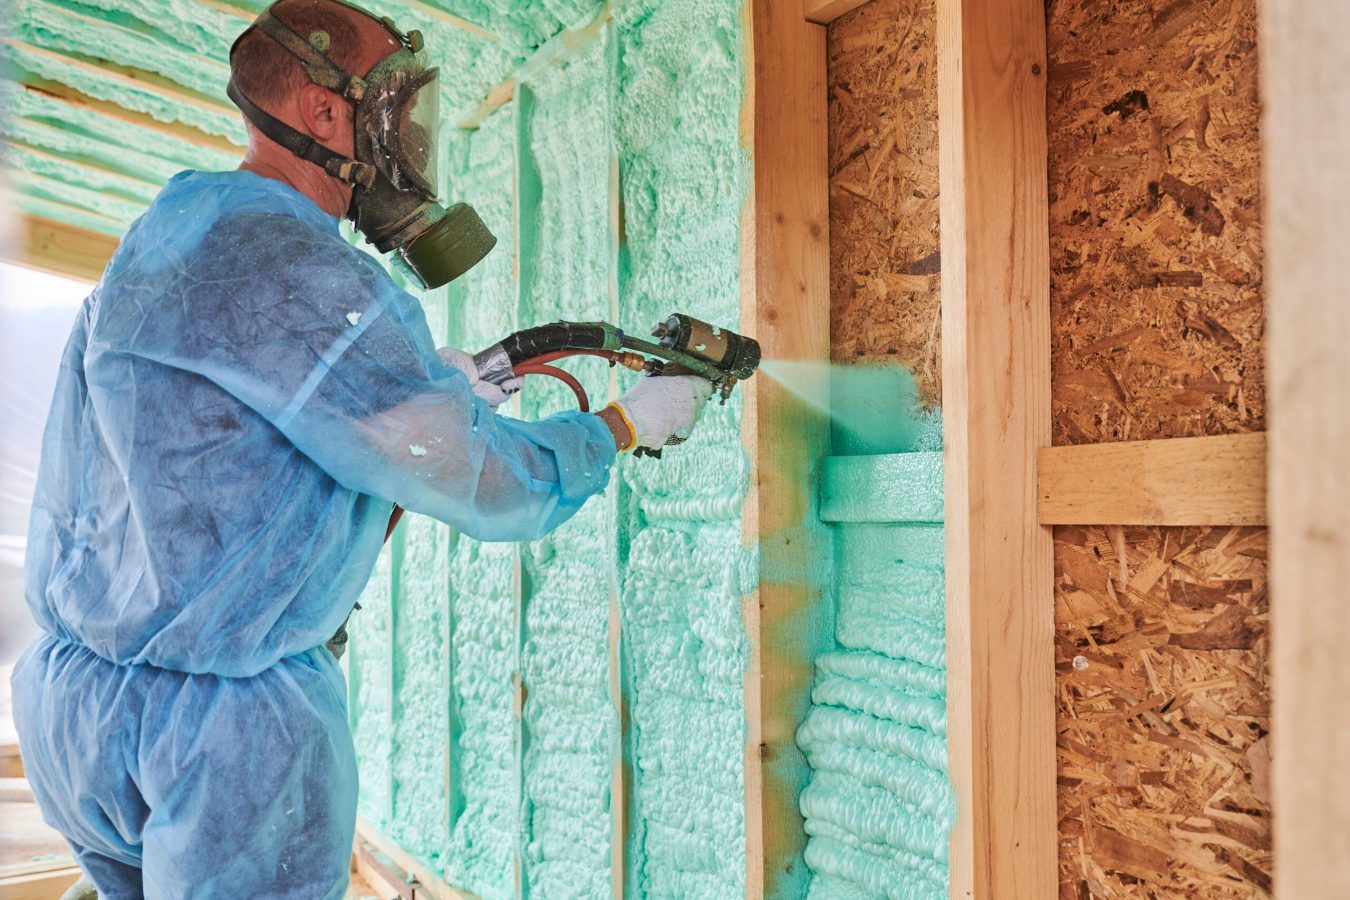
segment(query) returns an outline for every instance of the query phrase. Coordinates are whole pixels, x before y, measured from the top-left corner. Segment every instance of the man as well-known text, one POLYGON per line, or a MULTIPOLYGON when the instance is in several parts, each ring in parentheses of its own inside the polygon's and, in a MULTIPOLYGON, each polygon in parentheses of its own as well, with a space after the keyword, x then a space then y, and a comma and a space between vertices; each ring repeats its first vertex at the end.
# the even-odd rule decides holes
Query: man
POLYGON ((659 445, 691 427, 711 388, 693 377, 647 378, 599 415, 571 413, 528 424, 494 414, 514 380, 508 366, 484 378, 471 356, 436 349, 418 303, 338 233, 338 217, 348 212, 436 280, 458 265, 454 235, 435 226, 446 214, 407 171, 431 156, 423 107, 431 74, 414 61, 421 40, 333 0, 283 0, 262 15, 232 50, 232 95, 248 117, 249 151, 239 171, 177 175, 130 229, 80 313, 67 347, 47 428, 29 536, 26 600, 45 633, 29 649, 13 674, 15 713, 30 779, 48 822, 63 833, 103 898, 335 898, 345 891, 358 788, 342 673, 324 642, 340 628, 373 569, 394 502, 485 540, 529 540, 555 528, 604 487, 617 449, 659 445), (400 121, 413 135, 357 123, 400 121), (390 238, 392 217, 417 226, 390 238))

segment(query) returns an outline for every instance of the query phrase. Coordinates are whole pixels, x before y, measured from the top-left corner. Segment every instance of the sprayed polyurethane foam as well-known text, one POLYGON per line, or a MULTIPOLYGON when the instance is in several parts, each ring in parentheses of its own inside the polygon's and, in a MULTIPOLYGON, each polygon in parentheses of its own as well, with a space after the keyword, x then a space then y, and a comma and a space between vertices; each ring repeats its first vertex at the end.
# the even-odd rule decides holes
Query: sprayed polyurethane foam
MULTIPOLYGON (((390 543, 353 619, 351 661, 352 718, 361 776, 360 810, 364 818, 445 879, 490 900, 513 896, 517 783, 512 682, 517 650, 514 619, 516 555, 514 545, 483 544, 459 538, 443 525, 410 515, 390 543)), ((472 202, 499 239, 498 248, 451 289, 422 297, 434 339, 476 351, 515 328, 515 292, 511 241, 514 119, 509 107, 491 116, 478 131, 463 134, 449 147, 456 174, 455 196, 472 202), (468 296, 475 298, 473 313, 464 313, 468 296)))
MULTIPOLYGON (((740 514, 750 475, 740 436, 740 397, 727 404, 709 406, 694 438, 659 461, 626 458, 611 489, 547 539, 518 547, 439 537, 435 526, 404 530, 372 590, 376 613, 359 615, 362 632, 353 665, 354 719, 362 760, 362 813, 453 884, 491 900, 515 895, 517 877, 531 897, 611 895, 612 774, 620 761, 629 766, 625 876, 632 896, 721 898, 745 895, 743 680, 748 651, 740 610, 757 572, 754 552, 742 547, 740 514), (609 611, 616 594, 622 628, 620 674, 629 728, 621 738, 610 685, 609 611), (449 608, 439 612, 431 599, 443 572, 440 553, 448 555, 449 608), (448 634, 420 650, 412 644, 424 628, 448 634), (512 711, 518 672, 524 704, 519 722, 512 711), (450 749, 412 749, 419 737, 450 749), (443 807, 449 834, 433 821, 443 807)), ((452 197, 474 203, 502 243, 451 292, 449 342, 473 352, 521 326, 557 319, 611 319, 639 334, 677 310, 735 329, 739 312, 740 224, 750 167, 739 137, 744 57, 740 4, 734 0, 660 0, 619 6, 608 34, 521 78, 514 101, 451 145, 452 197), (618 167, 623 234, 614 246, 612 164, 618 167)), ((546 380, 533 379, 516 412, 530 419, 573 405, 570 392, 546 380)), ((593 359, 570 364, 596 400, 606 397, 611 372, 593 359)), ((550 16, 576 11, 559 2, 550 16)))
MULTIPOLYGON (((633 769, 627 885, 630 896, 724 898, 744 896, 745 852, 743 750, 746 733, 741 684, 749 651, 740 615, 748 568, 741 544, 740 508, 748 486, 748 462, 741 448, 739 396, 725 407, 710 404, 690 442, 666 451, 664 461, 624 460, 624 566, 622 573, 625 685, 631 715, 627 750, 633 769)), ((644 328, 678 310, 726 327, 738 327, 740 223, 750 168, 739 138, 744 52, 740 4, 731 0, 641 0, 618 7, 617 128, 625 228, 620 273, 626 320, 644 328)))
MULTIPOLYGON (((516 723, 512 683, 517 649, 515 617, 517 553, 514 544, 483 544, 460 537, 452 550, 450 576, 451 676, 448 694, 451 759, 449 770, 448 811, 452 836, 445 869, 447 881, 490 900, 513 896, 518 783, 515 749, 516 723)), ((478 130, 463 135, 453 146, 452 196, 474 205, 499 242, 485 259, 451 287, 451 344, 475 353, 517 328, 513 233, 513 181, 515 146, 515 110, 509 105, 490 116, 478 130)))
MULTIPOLYGON (((520 664, 526 696, 521 733, 521 862, 527 893, 534 897, 602 897, 610 892, 611 783, 619 744, 618 712, 610 698, 609 616, 617 579, 614 489, 590 500, 574 518, 544 539, 522 548, 522 616, 520 664)), ((615 244, 611 222, 612 143, 609 102, 611 46, 606 34, 564 63, 544 68, 522 81, 517 109, 522 200, 533 205, 521 223, 521 320, 532 324, 556 320, 593 321, 611 317, 611 278, 615 244)), ((577 405, 570 391, 555 380, 535 377, 521 400, 524 418, 534 420, 577 405)), ((584 358, 569 365, 598 407, 608 399, 610 371, 600 360, 584 358)))
POLYGON ((947 846, 956 806, 947 773, 941 452, 933 451, 830 458, 822 471, 822 516, 835 525, 836 650, 818 657, 811 709, 797 737, 813 770, 800 802, 808 838, 805 859, 813 874, 808 896, 814 900, 884 899, 925 900, 947 897, 947 846))

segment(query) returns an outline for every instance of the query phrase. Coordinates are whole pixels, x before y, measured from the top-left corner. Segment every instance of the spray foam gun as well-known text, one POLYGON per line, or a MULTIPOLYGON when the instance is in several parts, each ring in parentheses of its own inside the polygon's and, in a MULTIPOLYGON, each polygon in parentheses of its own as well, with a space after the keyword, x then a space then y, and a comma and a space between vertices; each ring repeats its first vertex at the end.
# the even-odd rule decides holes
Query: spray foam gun
MULTIPOLYGON (((498 344, 474 356, 482 379, 498 384, 514 376, 547 375, 561 380, 574 392, 581 412, 591 411, 588 395, 573 375, 551 364, 566 357, 595 356, 650 376, 673 375, 695 375, 710 380, 724 405, 736 383, 752 376, 761 362, 761 346, 753 339, 710 324, 681 313, 674 313, 652 329, 655 342, 632 337, 607 322, 578 323, 562 321, 515 332, 498 344)), ((633 455, 661 459, 662 448, 636 447, 633 455)), ((385 535, 387 541, 404 511, 396 506, 385 535)), ((684 439, 672 437, 667 445, 681 444, 684 439)))
MULTIPOLYGON (((605 322, 584 323, 558 322, 513 333, 496 346, 474 357, 486 381, 509 376, 548 375, 562 380, 573 392, 583 413, 590 410, 589 398, 574 376, 550 364, 568 356, 589 355, 607 359, 609 363, 652 375, 695 375, 710 380, 724 405, 736 383, 753 375, 761 360, 760 346, 755 340, 677 312, 655 326, 652 335, 656 342, 635 338, 605 322)), ((661 458, 661 448, 635 448, 634 455, 661 458)), ((672 438, 671 444, 683 442, 672 438)))

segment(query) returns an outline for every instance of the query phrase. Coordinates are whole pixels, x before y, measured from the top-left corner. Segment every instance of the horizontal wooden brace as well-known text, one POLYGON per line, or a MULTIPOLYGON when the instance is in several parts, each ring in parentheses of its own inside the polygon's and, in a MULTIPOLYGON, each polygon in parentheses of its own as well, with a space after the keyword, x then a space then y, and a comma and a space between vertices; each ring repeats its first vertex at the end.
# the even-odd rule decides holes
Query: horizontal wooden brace
POLYGON ((403 900, 416 900, 415 885, 420 887, 419 883, 409 884, 404 873, 384 854, 362 839, 357 838, 354 843, 351 866, 351 870, 383 898, 403 900))
POLYGON ((1043 448, 1039 452, 1039 515, 1041 524, 1184 525, 1258 525, 1266 523, 1266 435, 1262 433, 1167 439, 1043 448))
POLYGON ((825 25, 861 6, 869 0, 804 0, 804 9, 805 17, 810 21, 820 24, 825 25))
POLYGON ((22 863, 0 867, 0 897, 4 900, 51 900, 60 896, 81 877, 81 870, 70 856, 63 856, 53 859, 22 863))
MULTIPOLYGON (((65 276, 92 282, 97 281, 119 242, 116 238, 73 226, 31 216, 22 216, 16 224, 16 233, 10 246, 0 249, 0 255, 15 263, 65 276)), ((0 763, 5 756, 0 747, 0 763)))
MULTIPOLYGON (((395 842, 381 834, 364 817, 358 816, 354 846, 354 859, 357 870, 365 874, 366 870, 385 872, 391 865, 401 871, 403 884, 411 887, 413 896, 420 900, 474 900, 474 895, 457 890, 414 859, 395 842)), ((388 878, 388 874, 380 876, 382 880, 388 878)))

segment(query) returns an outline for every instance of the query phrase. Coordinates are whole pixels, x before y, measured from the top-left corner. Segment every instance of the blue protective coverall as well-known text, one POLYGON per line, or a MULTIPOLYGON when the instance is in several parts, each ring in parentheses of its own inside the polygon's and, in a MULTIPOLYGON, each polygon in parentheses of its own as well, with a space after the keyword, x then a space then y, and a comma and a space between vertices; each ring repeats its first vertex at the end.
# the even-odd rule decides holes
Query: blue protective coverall
POLYGON ((176 175, 129 231, 79 315, 68 342, 46 431, 28 542, 26 599, 43 631, 13 673, 14 711, 29 777, 47 820, 66 836, 103 897, 320 898, 343 896, 354 824, 357 780, 342 671, 323 645, 346 618, 375 565, 393 501, 485 540, 529 539, 551 531, 606 485, 615 450, 609 431, 597 417, 575 412, 528 424, 495 415, 459 371, 441 361, 418 302, 397 287, 375 261, 340 238, 337 221, 289 186, 246 172, 176 175))

